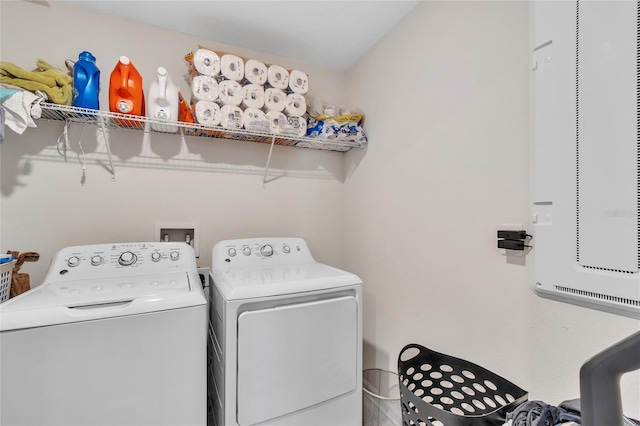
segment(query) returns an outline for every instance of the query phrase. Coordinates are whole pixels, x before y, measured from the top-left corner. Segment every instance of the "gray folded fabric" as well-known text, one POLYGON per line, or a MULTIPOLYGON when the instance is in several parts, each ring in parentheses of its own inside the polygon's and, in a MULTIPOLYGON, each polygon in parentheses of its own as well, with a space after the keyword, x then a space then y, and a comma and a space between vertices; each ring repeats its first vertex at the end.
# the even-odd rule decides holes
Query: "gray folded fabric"
POLYGON ((514 411, 507 413, 506 418, 507 421, 512 420, 511 426, 537 426, 542 411, 548 404, 541 401, 526 401, 516 407, 514 411))

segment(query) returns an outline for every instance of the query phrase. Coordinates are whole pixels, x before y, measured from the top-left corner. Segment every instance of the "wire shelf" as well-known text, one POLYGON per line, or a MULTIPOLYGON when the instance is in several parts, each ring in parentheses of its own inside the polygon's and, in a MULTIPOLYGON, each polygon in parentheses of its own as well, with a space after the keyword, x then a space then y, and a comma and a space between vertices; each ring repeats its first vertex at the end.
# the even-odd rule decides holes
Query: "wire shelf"
POLYGON ((362 142, 342 140, 332 140, 309 137, 298 137, 254 131, 248 131, 244 129, 226 129, 220 126, 212 127, 199 124, 161 120, 148 117, 139 116, 46 103, 42 103, 41 119, 59 121, 69 121, 87 124, 102 125, 112 128, 132 129, 147 132, 158 133, 183 134, 187 136, 205 137, 261 143, 329 151, 345 152, 355 148, 362 148, 366 142, 362 142))

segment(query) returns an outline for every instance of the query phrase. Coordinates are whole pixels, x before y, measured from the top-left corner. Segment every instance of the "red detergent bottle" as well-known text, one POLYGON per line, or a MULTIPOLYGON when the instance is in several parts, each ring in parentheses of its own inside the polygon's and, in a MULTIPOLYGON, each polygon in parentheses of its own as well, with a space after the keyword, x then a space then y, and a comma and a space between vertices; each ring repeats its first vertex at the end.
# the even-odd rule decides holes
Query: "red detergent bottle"
MULTIPOLYGON (((121 56, 110 77, 109 96, 109 110, 113 112, 138 116, 145 116, 145 99, 143 89, 142 77, 138 71, 131 62, 129 58, 125 56, 121 56)), ((135 120, 130 121, 122 119, 116 119, 115 121, 122 125, 139 127, 143 126, 143 121, 135 120)))

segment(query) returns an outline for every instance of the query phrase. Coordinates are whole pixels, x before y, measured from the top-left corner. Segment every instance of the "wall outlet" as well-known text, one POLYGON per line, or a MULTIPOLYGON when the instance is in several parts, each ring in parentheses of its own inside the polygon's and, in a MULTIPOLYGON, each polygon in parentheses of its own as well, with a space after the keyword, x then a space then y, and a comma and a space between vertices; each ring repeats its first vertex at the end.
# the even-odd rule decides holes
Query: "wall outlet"
POLYGON ((155 222, 154 240, 162 242, 187 242, 193 247, 196 257, 199 257, 199 225, 196 223, 188 222, 155 222))

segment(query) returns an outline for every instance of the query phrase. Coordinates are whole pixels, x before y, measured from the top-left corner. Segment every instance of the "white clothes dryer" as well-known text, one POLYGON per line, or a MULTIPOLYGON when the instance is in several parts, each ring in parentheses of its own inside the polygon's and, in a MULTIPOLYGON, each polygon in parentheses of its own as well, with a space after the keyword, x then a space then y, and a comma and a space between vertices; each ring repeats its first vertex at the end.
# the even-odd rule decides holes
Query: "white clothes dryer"
POLYGON ((58 252, 53 259, 43 284, 0 305, 0 378, 2 385, 0 396, 0 425, 205 425, 207 416, 206 397, 206 358, 207 312, 206 301, 196 267, 194 250, 186 243, 126 243, 68 247, 58 252))
POLYGON ((362 281, 356 275, 316 262, 302 238, 256 238, 222 241, 215 245, 212 251, 210 333, 210 373, 209 396, 216 425, 285 425, 360 426, 362 421, 362 281))

